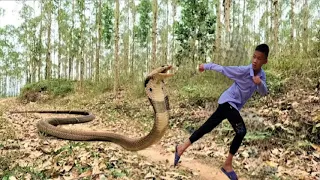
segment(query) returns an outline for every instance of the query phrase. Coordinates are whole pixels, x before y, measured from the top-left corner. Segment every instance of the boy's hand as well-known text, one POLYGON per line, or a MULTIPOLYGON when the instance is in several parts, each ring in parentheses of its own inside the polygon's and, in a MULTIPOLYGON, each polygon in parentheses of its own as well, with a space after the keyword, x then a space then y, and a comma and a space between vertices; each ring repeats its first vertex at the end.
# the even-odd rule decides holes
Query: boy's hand
POLYGON ((202 72, 204 71, 204 66, 205 65, 201 64, 199 66, 199 71, 202 72))
POLYGON ((261 80, 259 76, 253 76, 253 80, 256 85, 259 85, 261 82, 261 80))

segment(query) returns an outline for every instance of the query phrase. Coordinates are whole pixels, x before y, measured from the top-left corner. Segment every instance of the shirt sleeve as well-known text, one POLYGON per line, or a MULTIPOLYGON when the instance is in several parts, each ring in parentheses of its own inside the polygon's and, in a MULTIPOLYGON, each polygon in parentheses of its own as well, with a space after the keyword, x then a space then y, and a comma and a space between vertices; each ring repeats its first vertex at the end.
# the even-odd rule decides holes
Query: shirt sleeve
POLYGON ((207 63, 209 64, 204 64, 204 69, 207 70, 213 70, 221 73, 231 79, 236 81, 237 80, 239 79, 240 75, 242 75, 244 71, 242 66, 223 66, 213 63, 207 63))
POLYGON ((268 90, 266 82, 266 76, 264 73, 261 78, 261 82, 258 86, 257 84, 257 92, 262 96, 264 96, 268 94, 268 90))

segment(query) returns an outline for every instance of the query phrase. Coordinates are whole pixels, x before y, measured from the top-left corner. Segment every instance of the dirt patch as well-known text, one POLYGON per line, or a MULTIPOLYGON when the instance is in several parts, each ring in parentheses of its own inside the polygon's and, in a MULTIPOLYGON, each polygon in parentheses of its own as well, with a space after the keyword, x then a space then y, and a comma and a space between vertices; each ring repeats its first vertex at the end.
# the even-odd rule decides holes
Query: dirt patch
MULTIPOLYGON (((196 160, 190 157, 185 156, 181 157, 180 162, 175 168, 182 169, 187 169, 187 170, 192 172, 199 180, 226 180, 230 179, 228 178, 221 172, 219 168, 213 167, 196 160)), ((172 168, 174 168, 173 165, 174 153, 169 154, 165 152, 161 146, 157 145, 138 152, 138 154, 139 154, 148 158, 152 161, 154 162, 161 163, 166 163, 171 164, 172 168)))

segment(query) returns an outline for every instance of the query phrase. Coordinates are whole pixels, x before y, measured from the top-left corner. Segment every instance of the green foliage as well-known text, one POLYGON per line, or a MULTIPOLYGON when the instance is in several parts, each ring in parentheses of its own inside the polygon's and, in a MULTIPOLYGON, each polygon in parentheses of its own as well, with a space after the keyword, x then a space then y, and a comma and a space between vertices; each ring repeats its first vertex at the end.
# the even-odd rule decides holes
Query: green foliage
POLYGON ((269 59, 268 64, 264 68, 266 73, 268 89, 269 89, 270 93, 274 95, 278 93, 284 93, 287 88, 299 86, 303 85, 307 85, 309 82, 316 81, 320 74, 320 58, 309 58, 302 61, 301 57, 285 56, 277 58, 273 59, 269 59), (307 78, 308 80, 306 81, 305 78, 307 78), (301 77, 306 77, 302 79, 301 77))
POLYGON ((50 94, 48 95, 59 96, 63 96, 74 91, 74 86, 73 88, 74 82, 64 79, 52 79, 50 80, 45 80, 38 82, 26 84, 21 90, 21 95, 23 96, 29 93, 42 92, 46 92, 50 94))
POLYGON ((244 138, 246 142, 252 141, 263 140, 267 139, 272 136, 272 133, 268 131, 263 132, 257 131, 253 131, 255 132, 248 132, 245 137, 246 138, 244 138))
POLYGON ((10 176, 14 176, 19 178, 17 179, 25 179, 27 174, 31 175, 31 178, 34 179, 46 179, 48 178, 44 172, 38 171, 33 168, 28 166, 24 167, 17 166, 12 170, 5 171, 3 176, 1 177, 0 175, 0 178, 3 180, 7 180, 11 179, 10 176), (20 176, 22 177, 17 177, 20 176))
POLYGON ((105 46, 108 48, 111 46, 112 42, 111 43, 111 39, 113 36, 113 25, 114 11, 112 8, 112 4, 110 4, 110 1, 106 1, 108 2, 102 3, 102 37, 104 41, 105 46))
POLYGON ((104 79, 103 79, 98 82, 94 82, 90 80, 88 80, 84 81, 83 86, 84 91, 88 93, 90 92, 91 93, 97 94, 104 93, 108 91, 112 90, 113 86, 113 80, 110 78, 106 78, 104 79))
POLYGON ((141 46, 143 46, 147 44, 149 35, 150 35, 151 23, 151 18, 150 14, 152 11, 152 5, 150 1, 151 0, 141 0, 140 4, 138 6, 138 11, 140 15, 138 30, 138 34, 141 46))
POLYGON ((122 170, 118 169, 111 169, 111 173, 114 179, 115 178, 121 178, 127 176, 128 173, 126 171, 122 172, 122 170))
POLYGON ((266 70, 265 72, 266 74, 267 80, 266 84, 267 82, 268 89, 270 94, 275 94, 284 92, 285 88, 285 84, 286 80, 279 74, 274 71, 270 70, 266 70))
POLYGON ((0 61, 2 62, 0 66, 1 74, 8 76, 20 76, 23 69, 22 70, 21 61, 20 63, 21 59, 20 53, 14 48, 17 48, 15 40, 13 37, 17 34, 18 30, 18 29, 11 25, 7 25, 3 28, 0 27, 0 61))
POLYGON ((232 82, 224 76, 216 72, 205 72, 197 74, 193 74, 189 71, 185 70, 186 71, 181 71, 177 73, 170 82, 172 83, 173 88, 178 90, 178 96, 182 99, 188 99, 190 102, 195 103, 208 100, 211 101, 217 100, 222 92, 231 85, 232 82), (189 73, 191 75, 185 75, 189 73))
POLYGON ((216 18, 214 14, 213 16, 213 11, 208 8, 208 0, 202 0, 200 1, 179 1, 182 8, 181 17, 181 21, 176 24, 174 32, 178 41, 180 47, 176 56, 179 65, 185 57, 193 58, 194 50, 195 47, 192 42, 197 40, 199 44, 198 43, 197 52, 200 59, 201 57, 203 62, 207 54, 208 49, 212 49, 213 37, 215 30, 215 26, 216 18))

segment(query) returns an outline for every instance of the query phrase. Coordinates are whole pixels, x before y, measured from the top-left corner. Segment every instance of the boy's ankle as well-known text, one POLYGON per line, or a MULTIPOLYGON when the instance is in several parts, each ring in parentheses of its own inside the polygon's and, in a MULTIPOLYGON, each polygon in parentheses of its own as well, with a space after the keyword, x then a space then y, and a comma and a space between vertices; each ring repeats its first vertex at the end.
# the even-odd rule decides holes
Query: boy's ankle
POLYGON ((177 152, 180 157, 183 153, 185 149, 184 150, 184 146, 185 145, 181 144, 177 146, 177 152))
POLYGON ((223 167, 227 172, 229 172, 233 170, 232 165, 230 164, 224 164, 223 167))

